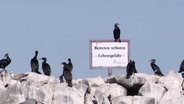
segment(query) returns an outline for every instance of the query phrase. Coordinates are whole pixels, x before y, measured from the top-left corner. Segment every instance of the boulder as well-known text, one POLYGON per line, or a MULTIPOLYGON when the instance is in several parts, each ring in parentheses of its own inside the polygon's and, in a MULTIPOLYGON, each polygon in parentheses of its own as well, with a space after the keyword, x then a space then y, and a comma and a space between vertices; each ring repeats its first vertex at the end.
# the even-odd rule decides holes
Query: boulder
POLYGON ((165 87, 165 88, 169 90, 169 89, 173 89, 182 90, 182 85, 183 79, 181 74, 173 71, 170 71, 168 75, 164 75, 166 76, 160 78, 158 83, 165 87))
POLYGON ((63 84, 64 83, 58 84, 57 84, 54 91, 54 95, 52 96, 53 102, 48 104, 61 104, 62 101, 62 104, 84 104, 84 93, 78 89, 71 87, 67 87, 69 86, 65 83, 63 84))
POLYGON ((143 73, 139 73, 133 74, 130 78, 126 79, 126 75, 122 74, 104 78, 102 77, 92 78, 80 79, 72 80, 73 87, 68 87, 66 82, 60 84, 59 80, 54 77, 50 76, 41 75, 36 73, 28 72, 25 74, 30 74, 24 78, 26 79, 21 81, 11 79, 8 73, 6 77, 4 76, 0 78, 0 104, 36 104, 34 103, 41 104, 78 104, 183 104, 184 100, 184 86, 183 73, 178 73, 170 70, 169 74, 162 77, 154 75, 151 75, 143 73))
POLYGON ((157 104, 157 103, 154 98, 147 97, 135 96, 120 96, 118 97, 117 97, 112 100, 112 104, 157 104))
POLYGON ((97 87, 93 86, 90 86, 90 90, 88 90, 87 98, 88 100, 86 102, 86 104, 88 104, 87 102, 88 102, 92 103, 90 102, 95 101, 99 104, 104 104, 102 103, 109 104, 111 102, 112 98, 119 96, 126 96, 127 94, 127 90, 123 87, 117 84, 111 84, 108 83, 101 85, 97 87))
POLYGON ((161 101, 160 100, 166 91, 166 89, 160 85, 152 82, 147 82, 140 88, 139 93, 140 97, 141 96, 153 98, 157 101, 161 101))
POLYGON ((89 86, 97 86, 101 85, 105 83, 105 79, 99 76, 100 77, 94 78, 86 78, 87 82, 88 82, 89 86))
POLYGON ((173 89, 169 89, 163 96, 161 100, 160 99, 160 104, 183 104, 184 102, 184 96, 179 90, 173 89))
POLYGON ((154 98, 150 97, 144 97, 138 96, 134 96, 133 99, 133 104, 158 104, 158 103, 154 98))

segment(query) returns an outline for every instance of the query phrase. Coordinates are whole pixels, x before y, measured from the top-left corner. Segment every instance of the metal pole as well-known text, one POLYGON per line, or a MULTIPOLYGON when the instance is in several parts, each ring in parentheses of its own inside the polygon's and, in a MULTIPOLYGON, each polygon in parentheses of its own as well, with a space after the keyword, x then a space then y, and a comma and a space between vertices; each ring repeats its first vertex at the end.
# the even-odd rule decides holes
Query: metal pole
POLYGON ((112 76, 112 69, 108 68, 108 77, 112 76))

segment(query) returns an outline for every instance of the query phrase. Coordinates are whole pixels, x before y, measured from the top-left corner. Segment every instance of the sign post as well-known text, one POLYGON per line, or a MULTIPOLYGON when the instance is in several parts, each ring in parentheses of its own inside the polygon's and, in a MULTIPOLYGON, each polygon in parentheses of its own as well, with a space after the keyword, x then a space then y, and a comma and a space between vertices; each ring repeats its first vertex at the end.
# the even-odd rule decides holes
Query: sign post
POLYGON ((123 40, 120 42, 115 42, 112 40, 90 40, 90 67, 94 69, 97 69, 104 68, 108 69, 108 76, 112 75, 112 69, 115 68, 125 68, 127 66, 129 59, 129 40, 123 40))
POLYGON ((112 76, 112 69, 108 68, 108 77, 112 76))

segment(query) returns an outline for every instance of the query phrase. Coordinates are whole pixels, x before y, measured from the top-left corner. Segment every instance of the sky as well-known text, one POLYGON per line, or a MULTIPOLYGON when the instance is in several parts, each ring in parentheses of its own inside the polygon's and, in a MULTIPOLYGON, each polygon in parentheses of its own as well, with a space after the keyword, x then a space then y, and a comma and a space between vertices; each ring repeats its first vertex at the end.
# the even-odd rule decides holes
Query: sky
MULTIPOLYGON (((164 74, 168 74, 170 70, 178 71, 180 63, 184 58, 184 49, 183 45, 184 41, 184 1, 182 0, 107 0, 91 0, 93 1, 85 0, 76 1, 68 0, 67 1, 61 0, 0 0, 0 57, 3 57, 5 53, 9 53, 9 55, 12 60, 11 64, 6 68, 8 72, 13 71, 16 73, 23 73, 31 71, 30 66, 30 60, 34 57, 34 53, 37 49, 39 51, 38 58, 47 57, 47 62, 50 64, 52 71, 51 75, 57 78, 63 73, 61 62, 67 61, 67 58, 71 58, 74 66, 73 73, 73 79, 84 78, 91 78, 100 76, 105 77, 107 76, 107 69, 91 69, 90 67, 89 40, 113 40, 113 34, 114 24, 119 22, 121 31, 121 39, 130 40, 130 59, 134 60, 136 65, 137 71, 141 73, 153 74, 153 70, 151 69, 149 60, 154 58, 158 61, 156 63, 164 74)), ((113 69, 112 75, 122 74, 126 74, 126 69, 113 69)), ((39 70, 43 73, 41 66, 42 61, 39 59, 40 66, 39 70)))

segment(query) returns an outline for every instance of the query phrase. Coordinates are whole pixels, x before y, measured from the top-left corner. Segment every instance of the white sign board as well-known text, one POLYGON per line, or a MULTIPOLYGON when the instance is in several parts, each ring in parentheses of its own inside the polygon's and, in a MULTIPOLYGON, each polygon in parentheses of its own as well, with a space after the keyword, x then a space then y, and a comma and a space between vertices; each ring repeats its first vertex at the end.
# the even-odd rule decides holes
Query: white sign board
POLYGON ((91 40, 90 43, 90 48, 91 68, 125 68, 127 66, 129 59, 129 40, 122 40, 121 42, 107 41, 99 41, 91 40))

